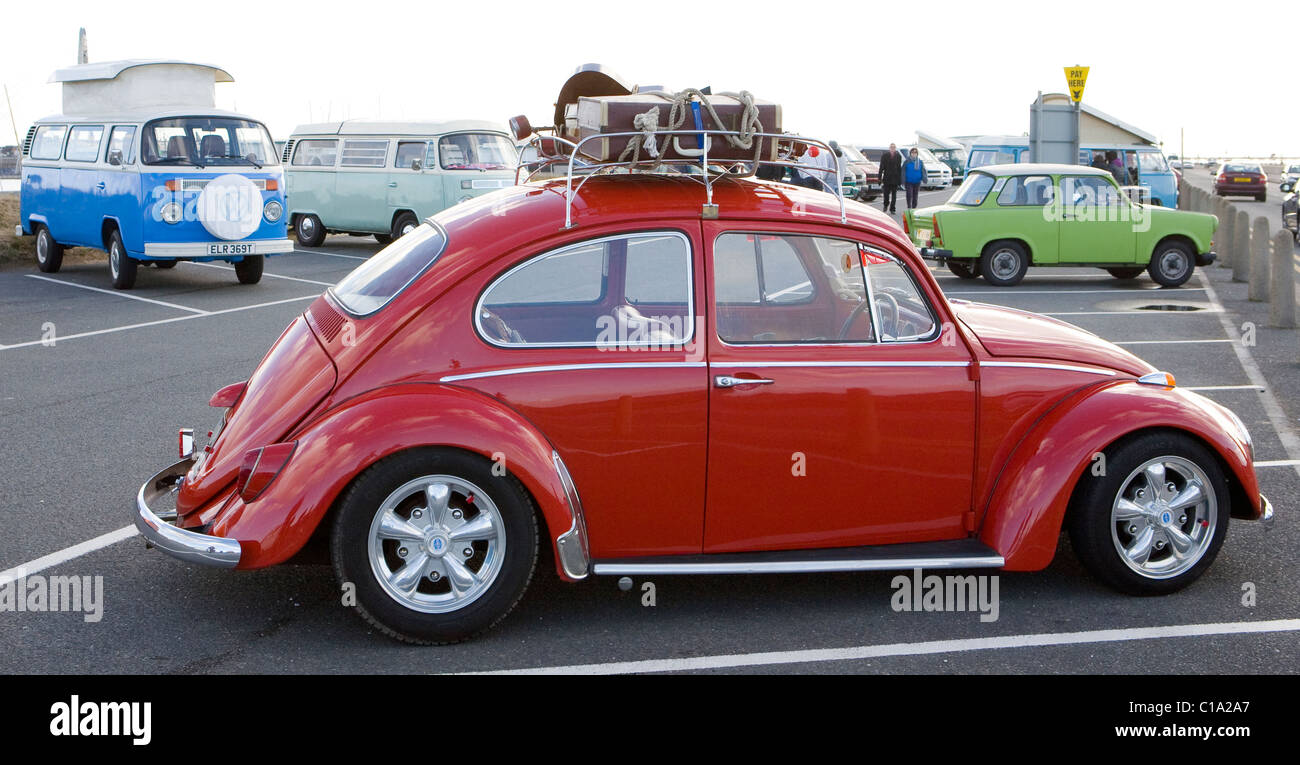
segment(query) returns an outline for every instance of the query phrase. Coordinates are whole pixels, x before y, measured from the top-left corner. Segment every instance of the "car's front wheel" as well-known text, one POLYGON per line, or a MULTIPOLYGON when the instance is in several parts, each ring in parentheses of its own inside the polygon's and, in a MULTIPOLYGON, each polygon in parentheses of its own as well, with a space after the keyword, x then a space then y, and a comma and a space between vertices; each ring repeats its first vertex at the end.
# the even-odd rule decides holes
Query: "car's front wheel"
POLYGON ((317 247, 325 241, 326 229, 318 217, 312 214, 303 214, 296 219, 294 228, 297 241, 305 247, 317 247))
POLYGON ((1028 269, 1030 258, 1027 250, 1021 243, 1011 240, 1000 240, 991 243, 985 248, 980 258, 981 273, 987 282, 996 286, 1013 286, 1022 281, 1028 269))
POLYGON ((1165 287, 1179 287, 1191 278, 1195 263, 1192 253, 1186 245, 1176 240, 1160 244, 1153 255, 1147 270, 1155 281, 1165 287))
POLYGON ((1085 474, 1070 510, 1068 526, 1073 548, 1087 569, 1114 589, 1134 595, 1168 594, 1189 585, 1211 565, 1226 535, 1230 509, 1227 485, 1216 458, 1200 443, 1182 434, 1157 432, 1141 435, 1105 452, 1102 473, 1096 476, 1092 467, 1085 474))
POLYGON ((234 264, 238 281, 242 284, 256 284, 261 280, 264 270, 264 255, 249 255, 234 264))
POLYGON ((454 643, 486 630, 505 617, 522 596, 532 576, 537 556, 537 525, 530 498, 515 478, 494 470, 494 462, 456 450, 427 448, 403 452, 378 462, 362 473, 342 496, 333 527, 331 546, 333 565, 345 595, 353 587, 358 613, 381 631, 403 641, 424 644, 454 643))
POLYGON ((129 256, 124 247, 120 233, 114 229, 109 236, 108 248, 110 271, 114 288, 122 290, 132 289, 136 280, 139 261, 129 256))
POLYGON ((45 226, 41 225, 37 229, 35 246, 37 266, 40 271, 48 273, 55 273, 60 269, 64 253, 64 247, 56 242, 45 226))

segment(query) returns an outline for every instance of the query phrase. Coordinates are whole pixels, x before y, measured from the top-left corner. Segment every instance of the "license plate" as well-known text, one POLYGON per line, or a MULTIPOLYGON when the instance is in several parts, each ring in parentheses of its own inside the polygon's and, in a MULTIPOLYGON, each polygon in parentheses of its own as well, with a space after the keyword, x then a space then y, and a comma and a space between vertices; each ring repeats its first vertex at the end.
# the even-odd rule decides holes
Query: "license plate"
POLYGON ((1233 179, 1234 182, 1243 183, 1251 183, 1253 179, 1247 178, 1238 177, 1233 179))
POLYGON ((930 240, 933 232, 929 229, 918 229, 917 233, 917 237, 919 240, 926 241, 930 240))
POLYGON ((254 245, 250 243, 224 243, 220 244, 208 244, 208 255, 244 255, 253 254, 254 250, 254 245))

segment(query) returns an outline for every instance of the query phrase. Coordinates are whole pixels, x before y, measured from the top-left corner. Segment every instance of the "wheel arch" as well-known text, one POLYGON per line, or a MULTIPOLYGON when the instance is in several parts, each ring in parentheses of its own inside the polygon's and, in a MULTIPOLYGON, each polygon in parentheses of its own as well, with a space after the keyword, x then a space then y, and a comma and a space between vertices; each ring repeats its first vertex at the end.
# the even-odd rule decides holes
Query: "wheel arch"
MULTIPOLYGON (((106 216, 101 223, 100 239, 106 252, 109 248, 110 237, 113 231, 117 231, 121 236, 121 227, 118 220, 114 217, 110 216, 106 216)), ((125 249, 125 242, 123 246, 125 249)))
POLYGON ((1030 242, 1018 235, 1007 235, 1003 236, 990 236, 985 239, 979 248, 977 258, 982 260, 987 250, 993 245, 999 242, 1009 241, 1017 243, 1025 249, 1029 261, 1029 265, 1034 265, 1034 248, 1030 242))
POLYGON ((398 218, 408 213, 415 217, 418 223, 420 219, 419 215, 412 209, 405 207, 400 207, 395 209, 390 219, 390 223, 389 227, 390 233, 396 225, 398 218))
POLYGON ((1149 255, 1146 262, 1150 262, 1163 245, 1173 242, 1184 244, 1189 248, 1189 254, 1195 259, 1199 252, 1206 250, 1209 247, 1203 248, 1188 234, 1184 232, 1176 232, 1166 234, 1157 239, 1151 248, 1149 255))

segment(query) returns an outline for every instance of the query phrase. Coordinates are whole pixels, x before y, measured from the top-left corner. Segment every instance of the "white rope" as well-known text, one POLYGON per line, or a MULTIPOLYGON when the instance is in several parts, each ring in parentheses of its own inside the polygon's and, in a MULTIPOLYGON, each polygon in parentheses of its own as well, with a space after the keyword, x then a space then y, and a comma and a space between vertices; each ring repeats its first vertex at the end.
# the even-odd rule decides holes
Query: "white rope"
MULTIPOLYGON (((660 165, 672 139, 671 135, 666 135, 662 151, 657 144, 655 133, 662 131, 671 133, 682 128, 691 110, 692 101, 697 99, 717 130, 730 132, 706 94, 690 87, 671 96, 657 94, 671 103, 667 123, 659 126, 659 106, 653 107, 645 113, 636 115, 632 125, 642 133, 631 138, 617 160, 624 163, 630 155, 634 164, 640 163, 642 150, 652 159, 660 159, 654 166, 660 165)), ((747 90, 736 93, 723 93, 719 95, 736 99, 743 106, 736 130, 737 135, 727 135, 723 136, 732 147, 743 149, 755 148, 755 164, 761 159, 762 139, 755 141, 755 135, 764 132, 753 96, 747 90)), ((705 119, 704 130, 711 129, 705 119)))

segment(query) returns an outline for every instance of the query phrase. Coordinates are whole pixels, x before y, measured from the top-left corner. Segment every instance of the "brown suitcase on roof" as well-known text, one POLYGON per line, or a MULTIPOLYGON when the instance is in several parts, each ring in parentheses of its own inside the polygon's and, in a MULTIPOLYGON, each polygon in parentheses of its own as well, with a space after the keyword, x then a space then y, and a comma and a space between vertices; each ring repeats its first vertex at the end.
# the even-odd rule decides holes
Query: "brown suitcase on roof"
MULTIPOLYGON (((656 91, 617 96, 579 97, 576 112, 578 139, 624 132, 641 132, 634 122, 637 116, 658 108, 657 127, 667 130, 674 98, 672 94, 656 91)), ((761 159, 774 160, 777 155, 776 139, 753 137, 748 147, 737 146, 723 136, 709 136, 707 144, 709 160, 753 160, 761 143, 761 159)), ((705 130, 739 131, 746 105, 734 96, 710 95, 707 99, 723 123, 721 128, 702 104, 700 113, 705 130)), ((699 136, 692 132, 688 134, 656 135, 655 143, 666 159, 691 160, 700 157, 699 136)), ((581 144, 580 153, 596 161, 606 162, 619 160, 632 136, 596 137, 581 144)), ((779 104, 754 99, 762 133, 779 133, 781 129, 781 108, 779 104)), ((693 130, 697 126, 692 108, 686 103, 679 113, 684 115, 679 130, 693 130)), ((650 153, 644 147, 640 153, 641 159, 650 159, 650 153)))

